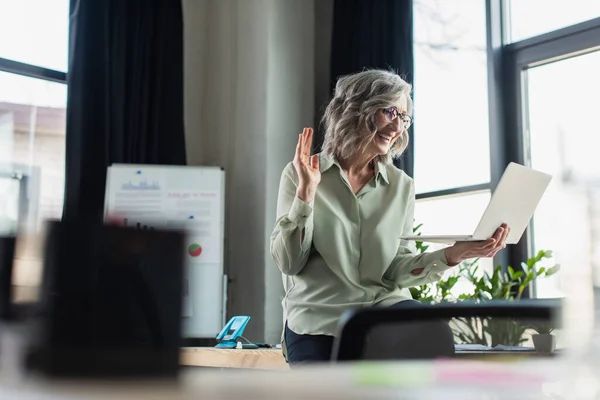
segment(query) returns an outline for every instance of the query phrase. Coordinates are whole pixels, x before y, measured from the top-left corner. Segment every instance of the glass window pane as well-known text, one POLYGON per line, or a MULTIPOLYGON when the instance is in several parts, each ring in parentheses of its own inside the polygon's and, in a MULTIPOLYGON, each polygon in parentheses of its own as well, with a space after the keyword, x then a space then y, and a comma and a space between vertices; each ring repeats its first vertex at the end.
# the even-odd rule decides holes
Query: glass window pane
POLYGON ((68 63, 69 0, 0 0, 0 57, 47 68, 66 72, 68 63))
POLYGON ((554 258, 550 264, 560 263, 563 269, 555 276, 537 281, 537 297, 554 297, 570 294, 561 286, 562 274, 585 273, 595 280, 595 286, 600 287, 600 164, 598 160, 598 151, 600 144, 598 113, 600 102, 596 94, 600 92, 600 78, 597 73, 600 69, 600 53, 596 52, 533 68, 527 71, 527 86, 531 164, 533 168, 552 174, 553 179, 534 216, 533 223, 533 245, 536 250, 552 250, 554 258), (568 77, 568 84, 560 83, 560 89, 557 93, 557 79, 568 77))
POLYGON ((507 2, 508 8, 509 25, 507 30, 509 37, 507 38, 509 42, 514 42, 549 32, 589 20, 600 16, 600 2, 597 0, 570 0, 566 3, 565 0, 514 0, 507 2), (542 13, 544 17, 539 17, 542 13))
POLYGON ((488 103, 487 90, 486 36, 485 1, 445 0, 414 0, 414 55, 415 70, 414 77, 415 181, 417 192, 421 193, 489 182, 490 178, 488 103))
MULTIPOLYGON (((483 191, 465 194, 424 199, 416 201, 415 212, 415 225, 423 224, 419 231, 423 234, 457 235, 473 233, 490 200, 491 196, 489 191, 483 191)), ((460 280, 454 288, 453 293, 455 295, 468 292, 472 289, 470 284, 460 280)), ((480 259, 480 271, 493 271, 493 259, 480 259)), ((434 251, 446 247, 446 245, 431 243, 426 244, 430 246, 426 251, 434 251)), ((447 275, 454 273, 455 269, 447 271, 447 275)))
POLYGON ((9 176, 5 175, 0 172, 0 235, 15 235, 17 231, 19 216, 19 202, 20 188, 19 181, 9 176))
POLYGON ((39 189, 38 209, 30 209, 29 214, 36 217, 35 226, 39 227, 42 220, 50 218, 60 218, 62 214, 65 168, 65 138, 67 85, 6 73, 0 72, 0 142, 0 165, 19 164, 26 174, 33 174, 32 190, 39 189))

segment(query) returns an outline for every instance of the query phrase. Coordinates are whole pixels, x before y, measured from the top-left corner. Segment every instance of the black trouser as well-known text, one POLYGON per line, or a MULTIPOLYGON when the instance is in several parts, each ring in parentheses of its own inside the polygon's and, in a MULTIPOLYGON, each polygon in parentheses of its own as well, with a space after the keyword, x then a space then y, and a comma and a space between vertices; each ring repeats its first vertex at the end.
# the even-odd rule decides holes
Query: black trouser
POLYGON ((293 366, 304 363, 315 362, 324 362, 330 360, 333 346, 334 336, 324 335, 310 335, 306 334, 302 335, 297 334, 287 327, 287 322, 285 328, 285 337, 286 357, 289 364, 293 366))
MULTIPOLYGON (((299 335, 289 329, 286 322, 285 329, 285 343, 288 362, 293 366, 299 364, 317 362, 325 362, 330 360, 334 341, 334 337, 327 335, 299 335)), ((423 338, 421 346, 430 348, 434 346, 442 352, 447 353, 454 348, 453 336, 450 328, 445 321, 436 321, 433 326, 430 324, 426 332, 417 329, 419 328, 412 324, 397 324, 399 330, 408 330, 408 332, 403 332, 402 336, 411 341, 415 338, 423 338)), ((399 307, 420 305, 422 304, 414 300, 407 300, 396 304, 391 307, 399 307)), ((415 344, 412 349, 417 349, 419 345, 415 344)), ((390 336, 397 333, 390 332, 390 336)))

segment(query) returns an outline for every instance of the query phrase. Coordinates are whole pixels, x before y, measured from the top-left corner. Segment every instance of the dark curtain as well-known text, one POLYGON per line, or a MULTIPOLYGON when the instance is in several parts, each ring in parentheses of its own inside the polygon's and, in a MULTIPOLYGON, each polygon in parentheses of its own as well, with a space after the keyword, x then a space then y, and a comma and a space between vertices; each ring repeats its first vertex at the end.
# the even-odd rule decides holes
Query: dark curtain
POLYGON ((85 219, 95 223, 102 220, 106 172, 107 167, 113 163, 159 164, 180 165, 186 164, 183 119, 183 27, 181 2, 170 0, 71 0, 70 43, 66 148, 65 219, 85 219))
MULTIPOLYGON (((332 39, 331 66, 331 90, 333 91, 337 77, 347 74, 361 71, 367 68, 393 69, 411 84, 413 79, 413 11, 412 0, 335 0, 332 39)), ((411 128, 409 133, 410 139, 410 144, 403 156, 396 162, 397 166, 413 177, 413 133, 411 128)))

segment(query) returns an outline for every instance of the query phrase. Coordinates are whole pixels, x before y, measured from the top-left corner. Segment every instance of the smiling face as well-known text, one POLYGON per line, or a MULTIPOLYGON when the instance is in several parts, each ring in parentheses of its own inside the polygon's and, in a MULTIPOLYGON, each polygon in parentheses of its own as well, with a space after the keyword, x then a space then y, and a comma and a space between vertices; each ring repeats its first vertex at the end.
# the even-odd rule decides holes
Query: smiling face
POLYGON ((407 100, 404 98, 395 105, 396 109, 394 110, 387 109, 378 110, 375 117, 376 132, 369 146, 368 152, 375 156, 387 154, 393 145, 403 132, 406 126, 403 117, 408 118, 405 115, 407 107, 407 100))
POLYGON ((372 162, 392 163, 394 157, 400 156, 408 146, 409 138, 406 131, 412 110, 411 85, 394 72, 374 69, 340 77, 337 82, 333 97, 328 104, 323 117, 325 132, 323 146, 324 155, 342 160, 354 159, 357 163, 372 162))

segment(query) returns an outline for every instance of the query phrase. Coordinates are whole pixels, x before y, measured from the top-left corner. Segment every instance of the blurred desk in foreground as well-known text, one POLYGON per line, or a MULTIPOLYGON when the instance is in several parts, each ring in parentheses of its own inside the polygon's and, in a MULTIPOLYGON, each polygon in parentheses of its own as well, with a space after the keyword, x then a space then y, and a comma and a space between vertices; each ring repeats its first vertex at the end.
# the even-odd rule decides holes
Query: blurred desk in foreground
MULTIPOLYGON (((339 365, 306 366, 284 373, 276 371, 257 371, 250 373, 241 370, 221 371, 217 369, 202 370, 190 368, 182 372, 180 380, 174 384, 162 384, 155 379, 134 382, 116 381, 85 382, 80 380, 74 381, 42 381, 31 379, 20 382, 0 374, 0 399, 20 398, 24 400, 122 400, 195 400, 200 398, 220 400, 237 399, 281 399, 284 392, 286 400, 323 399, 389 399, 426 400, 430 399, 463 400, 490 398, 501 400, 555 398, 581 398, 576 392, 585 385, 573 385, 582 367, 578 362, 580 370, 573 369, 559 359, 530 359, 522 362, 492 363, 453 360, 429 362, 363 363, 346 363, 339 365)), ((599 383, 596 375, 590 375, 591 385, 599 383)), ((590 371, 597 371, 596 366, 590 366, 590 371)))
POLYGON ((289 367, 284 358, 280 349, 258 349, 254 350, 248 349, 222 349, 210 347, 190 347, 181 349, 180 364, 184 366, 201 367, 233 368, 250 369, 277 370, 289 370, 289 367))

